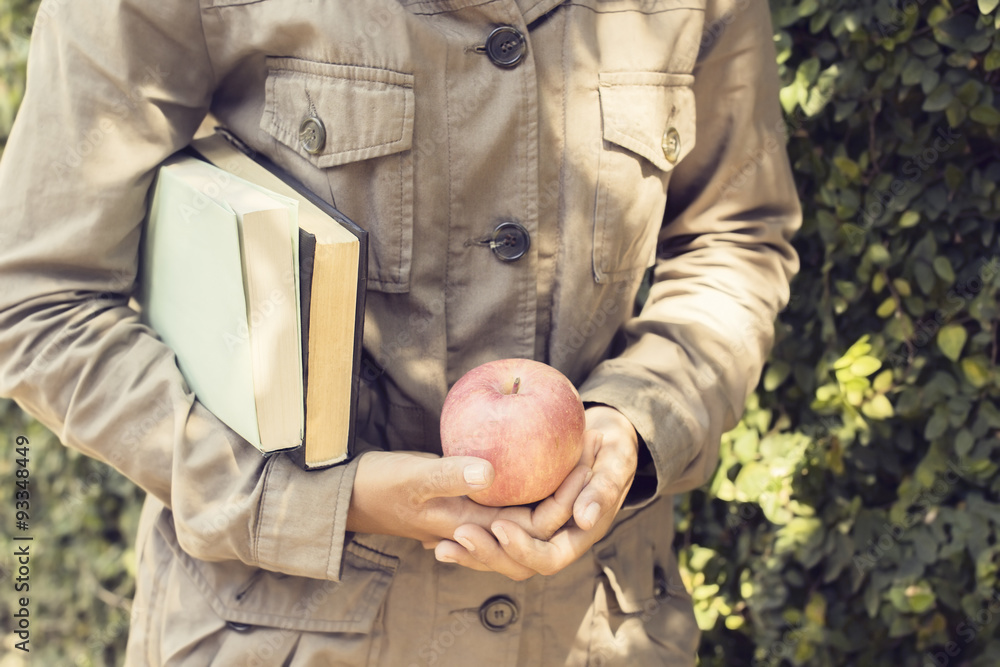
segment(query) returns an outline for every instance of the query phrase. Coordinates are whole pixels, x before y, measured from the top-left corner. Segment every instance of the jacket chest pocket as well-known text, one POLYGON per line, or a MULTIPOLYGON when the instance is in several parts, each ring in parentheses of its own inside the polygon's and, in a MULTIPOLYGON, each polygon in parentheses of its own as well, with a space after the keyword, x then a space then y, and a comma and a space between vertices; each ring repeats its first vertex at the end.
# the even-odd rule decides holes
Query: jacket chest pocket
POLYGON ((691 75, 654 72, 609 72, 599 74, 599 92, 604 146, 600 154, 595 212, 594 243, 594 274, 597 282, 611 282, 629 278, 653 264, 658 233, 663 217, 668 183, 673 169, 691 150, 695 143, 695 102, 691 75))
POLYGON ((414 108, 413 75, 386 69, 319 62, 289 57, 268 57, 265 103, 260 128, 324 173, 338 208, 369 232, 369 289, 393 293, 407 292, 409 288, 413 225, 413 180, 412 141, 414 108))

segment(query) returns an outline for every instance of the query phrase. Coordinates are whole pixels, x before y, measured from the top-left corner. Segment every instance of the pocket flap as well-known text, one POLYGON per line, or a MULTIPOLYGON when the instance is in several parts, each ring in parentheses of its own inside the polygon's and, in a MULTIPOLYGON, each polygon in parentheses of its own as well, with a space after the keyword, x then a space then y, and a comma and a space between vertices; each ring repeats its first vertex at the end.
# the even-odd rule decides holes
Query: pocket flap
POLYGON ((350 540, 346 545, 343 554, 341 579, 337 582, 291 576, 259 569, 237 561, 207 562, 191 558, 179 545, 171 528, 159 524, 156 529, 215 614, 226 622, 306 632, 333 632, 366 634, 370 632, 399 563, 398 557, 381 553, 350 540))
POLYGON ((654 596, 654 579, 653 570, 654 554, 652 545, 643 539, 642 533, 636 527, 639 522, 633 519, 629 519, 617 526, 614 537, 608 536, 598 543, 595 553, 596 560, 606 577, 612 589, 619 608, 624 614, 636 614, 644 611, 654 596))
POLYGON ((695 99, 691 85, 694 80, 693 75, 650 72, 599 73, 599 90, 603 124, 603 139, 642 156, 663 171, 670 171, 695 146, 696 132, 695 99))
POLYGON ((271 57, 266 60, 268 69, 265 106, 260 127, 319 167, 324 168, 396 153, 410 149, 412 144, 414 106, 413 75, 386 69, 317 62, 288 57, 271 57), (310 129, 314 134, 311 143, 304 141, 301 133, 308 118, 313 120, 310 129), (315 138, 317 126, 324 136, 319 142, 315 138))
POLYGON ((668 598, 689 598, 681 581, 671 543, 673 537, 672 498, 660 497, 644 506, 636 509, 622 509, 619 515, 620 519, 603 539, 596 543, 594 548, 595 560, 606 577, 621 611, 627 614, 647 612, 668 598))

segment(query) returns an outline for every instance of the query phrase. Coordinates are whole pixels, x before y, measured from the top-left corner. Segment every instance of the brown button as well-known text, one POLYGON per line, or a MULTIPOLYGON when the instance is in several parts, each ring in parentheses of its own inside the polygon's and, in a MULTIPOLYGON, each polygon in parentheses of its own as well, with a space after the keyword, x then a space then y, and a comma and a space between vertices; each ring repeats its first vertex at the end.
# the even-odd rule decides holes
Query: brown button
POLYGON ((502 632, 518 620, 518 608, 516 603, 508 596, 501 595, 490 598, 480 607, 480 620, 484 627, 491 631, 502 632))
POLYGON ((665 159, 672 164, 676 164, 681 151, 681 140, 678 131, 672 126, 666 129, 662 138, 662 149, 665 159))
POLYGON ((307 152, 311 154, 318 154, 322 149, 325 144, 326 136, 325 127, 321 119, 313 115, 310 115, 303 119, 300 125, 299 132, 299 138, 301 147, 307 152))
POLYGON ((494 230, 490 244, 490 248, 499 259, 506 262, 513 262, 524 256, 530 246, 530 236, 527 230, 517 222, 507 221, 500 223, 494 230))
POLYGON ((490 60, 499 67, 507 68, 516 67, 524 56, 526 49, 526 42, 524 36, 515 28, 508 26, 501 26, 493 30, 486 40, 485 51, 490 60))

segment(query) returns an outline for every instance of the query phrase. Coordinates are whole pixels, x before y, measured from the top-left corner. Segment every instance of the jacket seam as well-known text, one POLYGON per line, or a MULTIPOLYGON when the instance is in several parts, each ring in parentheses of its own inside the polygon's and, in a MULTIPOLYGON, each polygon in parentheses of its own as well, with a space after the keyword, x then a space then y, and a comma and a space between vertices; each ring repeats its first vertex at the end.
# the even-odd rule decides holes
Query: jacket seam
POLYGON ((252 536, 252 548, 251 553, 254 564, 259 564, 261 560, 259 552, 261 539, 262 526, 265 520, 266 504, 266 500, 269 495, 269 480, 274 458, 270 458, 265 464, 263 468, 261 481, 262 491, 256 509, 256 519, 252 536))
POLYGON ((198 16, 199 24, 201 28, 201 37, 207 63, 211 72, 213 84, 212 89, 218 88, 219 79, 213 59, 208 45, 208 41, 203 16, 203 12, 209 8, 203 4, 199 9, 198 16))
POLYGON ((704 13, 704 8, 700 7, 673 7, 650 11, 634 8, 610 10, 598 10, 588 5, 577 2, 565 2, 564 5, 568 7, 578 7, 589 10, 596 14, 609 14, 632 13, 647 15, 659 14, 677 11, 699 11, 704 13))

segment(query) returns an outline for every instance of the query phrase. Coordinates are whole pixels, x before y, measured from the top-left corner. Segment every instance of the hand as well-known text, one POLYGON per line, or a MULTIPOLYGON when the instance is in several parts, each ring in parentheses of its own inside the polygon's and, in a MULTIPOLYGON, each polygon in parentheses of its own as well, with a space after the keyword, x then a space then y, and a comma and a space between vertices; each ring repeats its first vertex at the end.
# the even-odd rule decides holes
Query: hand
MULTIPOLYGON (((547 575, 556 573, 575 561, 607 533, 624 500, 634 478, 637 462, 638 437, 630 422, 619 412, 607 406, 595 406, 586 411, 588 429, 585 433, 584 454, 575 474, 592 464, 592 474, 572 504, 572 522, 556 531, 549 539, 531 534, 507 511, 521 508, 504 508, 487 529, 480 522, 460 525, 453 535, 454 540, 442 540, 434 549, 438 560, 457 563, 476 570, 499 572, 515 580, 527 579, 537 573, 547 575)), ((568 507, 564 500, 558 507, 568 507)))
POLYGON ((488 461, 473 457, 440 457, 426 453, 402 451, 366 452, 360 459, 353 487, 347 521, 347 531, 395 535, 421 540, 426 548, 434 548, 440 540, 452 538, 459 526, 470 525, 486 530, 501 516, 517 525, 528 534, 539 539, 547 539, 570 519, 574 503, 588 479, 589 467, 581 465, 570 474, 556 493, 533 508, 523 507, 499 508, 482 506, 468 499, 465 495, 488 487, 494 479, 494 470, 488 461))

